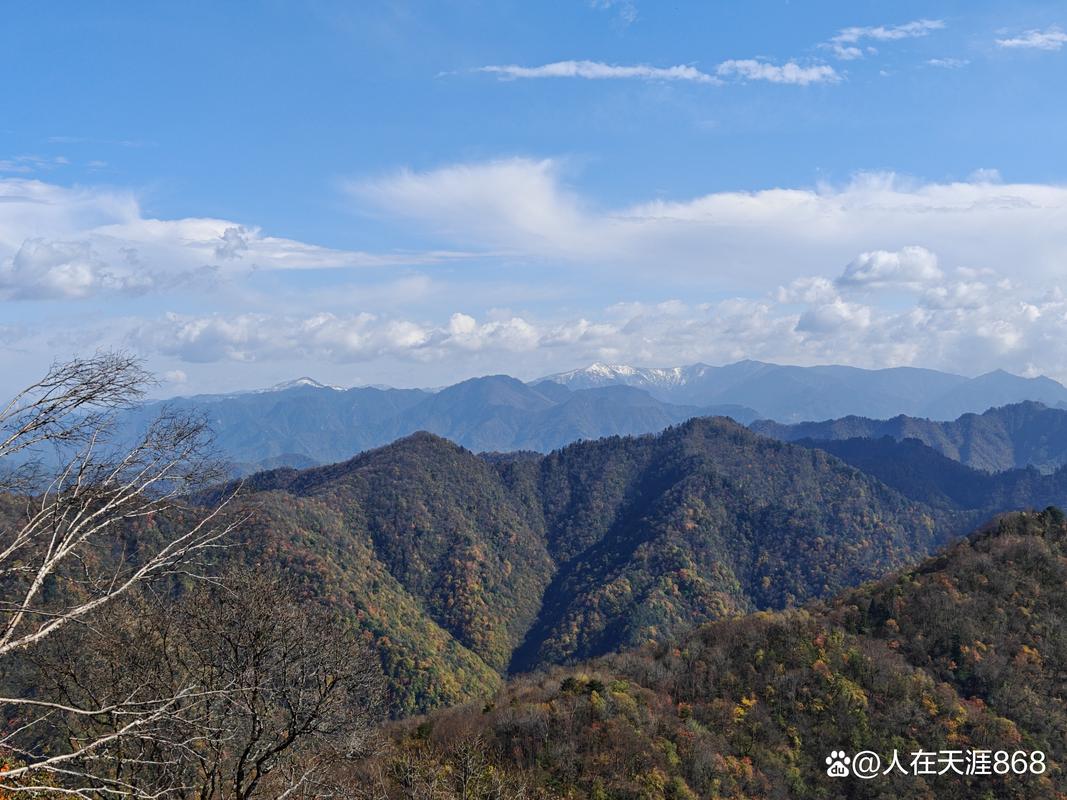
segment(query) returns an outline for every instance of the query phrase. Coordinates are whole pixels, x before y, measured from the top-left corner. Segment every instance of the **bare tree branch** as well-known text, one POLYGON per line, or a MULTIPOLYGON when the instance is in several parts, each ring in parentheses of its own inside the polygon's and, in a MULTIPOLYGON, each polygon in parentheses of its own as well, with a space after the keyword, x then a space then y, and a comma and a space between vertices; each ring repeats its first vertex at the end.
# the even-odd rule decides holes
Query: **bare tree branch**
MULTIPOLYGON (((137 436, 117 424, 119 413, 140 403, 152 379, 137 359, 122 353, 99 353, 90 358, 53 365, 46 376, 0 408, 0 694, 0 709, 7 724, 0 751, 15 760, 0 776, 0 786, 6 792, 40 792, 81 797, 160 797, 158 787, 148 790, 127 782, 121 774, 101 779, 91 767, 94 760, 130 744, 130 764, 152 759, 152 745, 178 724, 193 725, 189 713, 210 694, 233 692, 235 683, 204 688, 194 680, 163 686, 146 682, 120 694, 86 691, 74 659, 68 701, 36 697, 31 686, 21 693, 10 691, 19 673, 44 645, 90 632, 100 614, 139 589, 172 574, 188 572, 193 561, 219 547, 243 519, 231 509, 232 494, 212 507, 198 507, 182 500, 223 478, 212 452, 210 431, 203 419, 167 410, 137 436), (29 740, 61 719, 110 720, 87 734, 44 745, 29 740), (31 489, 20 502, 10 492, 31 489)), ((193 746, 201 731, 182 740, 182 746, 193 746)))

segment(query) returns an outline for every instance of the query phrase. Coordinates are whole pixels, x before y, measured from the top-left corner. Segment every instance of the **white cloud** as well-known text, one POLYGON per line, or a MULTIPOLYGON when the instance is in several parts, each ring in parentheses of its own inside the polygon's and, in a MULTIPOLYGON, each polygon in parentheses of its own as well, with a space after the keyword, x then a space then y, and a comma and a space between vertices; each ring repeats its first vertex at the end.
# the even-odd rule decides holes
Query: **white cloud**
POLYGON ((520 317, 479 322, 464 313, 453 313, 446 323, 439 325, 362 312, 348 315, 325 313, 302 316, 262 314, 214 314, 197 316, 169 314, 160 321, 142 323, 130 333, 130 344, 189 362, 204 363, 219 361, 249 362, 275 359, 302 358, 341 362, 365 361, 388 356, 418 360, 438 359, 452 354, 490 349, 510 353, 528 351, 538 347, 544 334, 520 317))
POLYGON ((16 252, 4 263, 0 265, 0 292, 5 292, 11 299, 79 298, 105 291, 140 293, 153 288, 159 281, 158 276, 146 270, 124 268, 128 265, 119 265, 117 269, 108 263, 85 241, 57 241, 33 238, 24 241, 16 252))
POLYGON ((920 246, 909 246, 897 251, 876 250, 862 253, 849 263, 839 280, 840 284, 854 287, 918 289, 941 281, 944 277, 935 254, 920 246))
POLYGON ((339 250, 268 235, 260 229, 225 220, 202 218, 163 220, 145 217, 134 193, 99 189, 68 188, 33 180, 0 177, 0 299, 77 299, 104 293, 135 294, 178 286, 191 281, 239 275, 255 269, 272 270, 346 268, 434 263, 452 259, 459 254, 447 252, 380 254, 339 250))
POLYGON ((934 31, 944 29, 946 24, 941 20, 927 19, 920 19, 903 24, 891 26, 854 26, 845 28, 832 38, 831 42, 842 44, 854 44, 867 39, 878 41, 893 41, 911 38, 925 37, 934 31))
POLYGON ((829 65, 802 66, 792 61, 779 65, 754 59, 724 61, 716 67, 714 74, 709 74, 689 65, 680 65, 668 67, 655 67, 647 65, 617 65, 585 60, 567 60, 531 67, 512 65, 492 65, 481 67, 475 71, 495 74, 507 79, 577 78, 596 80, 603 79, 627 79, 694 82, 705 84, 721 84, 726 79, 759 80, 782 84, 807 85, 813 83, 830 83, 840 81, 840 75, 829 65))
POLYGON ((1018 49, 1035 49, 1049 51, 1056 51, 1061 49, 1067 41, 1067 33, 1057 26, 1052 26, 1044 30, 1029 30, 1017 36, 996 40, 996 44, 1001 48, 1018 49))
POLYGON ((662 366, 699 361, 722 363, 745 358, 804 364, 842 363, 873 368, 909 364, 975 373, 1001 367, 1067 378, 1067 303, 1062 292, 1032 289, 1001 274, 955 267, 942 272, 932 252, 858 255, 838 276, 807 276, 771 295, 736 296, 712 302, 625 303, 583 315, 548 318, 505 313, 489 314, 482 318, 456 311, 438 323, 366 313, 294 315, 249 314, 188 316, 174 315, 140 324, 130 332, 130 344, 185 362, 343 364, 389 359, 420 364, 420 376, 435 363, 453 375, 506 372, 529 378, 558 368, 601 360, 662 366), (903 280, 915 290, 910 302, 882 302, 903 280), (857 270, 876 278, 855 281, 857 270))
POLYGON ((588 252, 593 243, 589 241, 589 232, 583 228, 588 221, 583 202, 560 184, 560 163, 550 159, 537 160, 513 158, 480 163, 454 165, 422 173, 405 170, 384 179, 349 184, 348 189, 361 200, 372 203, 399 218, 414 218, 451 238, 476 241, 480 246, 501 247, 528 253, 532 251, 562 255, 588 252))
POLYGON ((495 74, 508 79, 563 78, 606 79, 628 79, 678 81, 686 81, 713 84, 719 82, 717 78, 688 65, 681 65, 666 67, 655 67, 647 65, 615 65, 586 60, 566 60, 533 67, 526 67, 515 65, 491 65, 480 67, 476 71, 495 74))
POLYGON ((921 19, 899 25, 889 26, 855 26, 842 29, 838 33, 822 46, 832 51, 839 60, 855 60, 878 51, 869 45, 860 47, 864 41, 888 42, 927 36, 934 31, 945 28, 945 23, 941 20, 921 19))
POLYGON ((838 59, 848 61, 863 58, 865 51, 862 49, 853 45, 846 45, 834 42, 827 45, 838 59))
POLYGON ((807 85, 814 83, 832 83, 840 81, 840 77, 833 67, 826 65, 801 66, 793 62, 778 65, 756 60, 727 60, 717 67, 717 74, 721 77, 735 76, 748 80, 759 80, 782 84, 807 85))
POLYGON ((859 174, 846 184, 802 188, 775 188, 750 192, 719 192, 682 200, 657 200, 619 208, 600 208, 564 183, 565 164, 554 160, 514 159, 455 165, 424 172, 407 171, 350 187, 361 203, 376 206, 464 250, 484 249, 535 262, 568 263, 609 270, 615 281, 654 275, 657 288, 676 285, 713 291, 764 291, 769 282, 785 284, 801 275, 822 274, 827 264, 846 264, 859 253, 921 245, 953 264, 999 269, 1008 264, 1033 282, 1059 281, 1067 255, 1067 186, 998 182, 994 171, 984 171, 965 181, 922 182, 889 173, 859 174))
POLYGON ((946 69, 960 69, 970 64, 970 60, 955 58, 934 58, 926 60, 927 65, 946 69))

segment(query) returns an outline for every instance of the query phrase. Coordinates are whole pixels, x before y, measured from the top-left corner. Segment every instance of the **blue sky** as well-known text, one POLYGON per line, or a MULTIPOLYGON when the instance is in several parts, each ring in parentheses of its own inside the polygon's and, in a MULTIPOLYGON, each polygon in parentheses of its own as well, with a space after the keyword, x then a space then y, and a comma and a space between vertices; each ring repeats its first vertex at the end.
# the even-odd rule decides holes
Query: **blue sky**
POLYGON ((1060 289, 1067 252, 1067 101, 1067 11, 1061 2, 679 2, 561 0, 557 2, 35 3, 2 10, 8 44, 0 54, 4 114, 0 121, 0 336, 8 390, 40 371, 49 360, 107 346, 133 349, 164 377, 163 393, 248 389, 305 373, 338 384, 432 385, 501 370, 527 378, 600 360, 656 365, 755 358, 802 363, 931 366, 971 374, 995 368, 1067 378, 1067 305, 1060 289))

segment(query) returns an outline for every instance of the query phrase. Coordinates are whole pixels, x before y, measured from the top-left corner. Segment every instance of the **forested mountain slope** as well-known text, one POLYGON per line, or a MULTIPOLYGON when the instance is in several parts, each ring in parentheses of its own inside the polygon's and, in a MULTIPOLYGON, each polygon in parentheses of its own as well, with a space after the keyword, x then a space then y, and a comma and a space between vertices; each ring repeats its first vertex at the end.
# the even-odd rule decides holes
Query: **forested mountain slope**
POLYGON ((1067 788, 1067 716, 1063 701, 1067 691, 1067 531, 1062 512, 1014 514, 916 567, 842 593, 824 604, 710 623, 674 641, 600 659, 581 666, 516 678, 490 704, 440 712, 396 731, 393 745, 348 779, 388 799, 404 797, 403 781, 420 774, 447 776, 474 762, 477 780, 503 787, 524 786, 531 796, 575 800, 666 798, 938 798, 1061 798, 1067 788), (945 770, 941 751, 975 751, 1022 753, 1023 774, 966 774, 966 764, 945 770), (867 780, 826 774, 830 751, 856 752, 873 751, 883 760, 877 775, 867 780), (935 753, 932 774, 914 774, 913 752, 935 753), (898 751, 903 770, 890 768, 893 751, 898 751), (471 742, 481 759, 470 759, 471 742))
POLYGON ((481 456, 430 434, 417 434, 340 464, 301 471, 286 469, 258 474, 247 481, 244 499, 253 519, 235 556, 302 576, 310 592, 342 605, 379 645, 400 712, 432 707, 484 692, 501 674, 600 655, 622 647, 667 640, 694 623, 795 604, 854 585, 923 555, 973 524, 977 513, 916 502, 828 454, 759 437, 730 419, 695 419, 656 436, 616 437, 571 445, 548 456, 522 454, 481 456))
MULTIPOLYGON (((345 462, 300 471, 286 468, 256 474, 244 483, 234 511, 248 516, 235 541, 216 552, 218 569, 242 566, 295 580, 305 598, 337 608, 375 646, 388 678, 390 711, 400 716, 485 695, 498 686, 503 675, 595 657, 623 648, 670 641, 695 624, 796 605, 840 591, 922 557, 1002 509, 1065 502, 1062 473, 1046 476, 1032 470, 993 476, 966 469, 916 442, 865 440, 835 443, 841 459, 821 449, 768 440, 725 418, 697 418, 657 434, 579 442, 545 456, 534 453, 478 454, 429 433, 418 433, 345 462)), ((135 558, 142 543, 162 535, 167 515, 129 520, 128 540, 116 543, 111 557, 135 558)), ((222 486, 203 499, 210 502, 227 490, 222 486)))

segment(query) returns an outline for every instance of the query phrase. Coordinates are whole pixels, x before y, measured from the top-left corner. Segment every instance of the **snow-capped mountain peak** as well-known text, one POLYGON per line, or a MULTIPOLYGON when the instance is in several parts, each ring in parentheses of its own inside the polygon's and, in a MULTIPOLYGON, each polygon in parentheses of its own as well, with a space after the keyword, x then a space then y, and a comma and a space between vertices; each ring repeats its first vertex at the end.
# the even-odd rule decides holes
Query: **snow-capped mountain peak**
POLYGON ((609 364, 596 362, 587 367, 548 376, 542 379, 561 384, 573 389, 590 388, 619 384, 639 387, 656 388, 674 387, 684 385, 688 378, 689 372, 703 365, 695 365, 691 367, 650 368, 621 364, 609 364))

